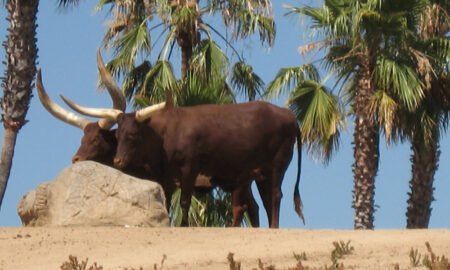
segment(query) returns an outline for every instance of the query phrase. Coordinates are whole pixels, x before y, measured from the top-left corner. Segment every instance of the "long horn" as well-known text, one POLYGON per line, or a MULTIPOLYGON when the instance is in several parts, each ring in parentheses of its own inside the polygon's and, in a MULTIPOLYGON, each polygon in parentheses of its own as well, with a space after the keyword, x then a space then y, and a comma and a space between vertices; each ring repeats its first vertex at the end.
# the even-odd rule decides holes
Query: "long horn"
POLYGON ((60 96, 67 105, 71 108, 79 113, 89 116, 100 118, 104 118, 112 121, 116 121, 117 117, 121 114, 123 113, 123 111, 115 109, 97 108, 90 108, 79 105, 71 101, 65 97, 61 94, 60 95, 60 96))
POLYGON ((36 82, 36 86, 38 93, 39 98, 42 104, 47 110, 50 113, 55 117, 69 124, 79 128, 83 129, 92 121, 90 121, 71 112, 64 109, 52 101, 47 94, 43 86, 42 82, 41 73, 40 67, 37 72, 36 82))
POLYGON ((161 102, 163 103, 156 104, 136 111, 135 118, 138 122, 142 122, 144 121, 156 113, 164 109, 166 102, 161 102))
POLYGON ((108 91, 113 101, 113 108, 118 110, 125 111, 126 105, 126 100, 121 90, 111 75, 106 68, 100 53, 100 49, 98 47, 97 52, 97 59, 98 69, 100 73, 101 80, 104 85, 108 91))

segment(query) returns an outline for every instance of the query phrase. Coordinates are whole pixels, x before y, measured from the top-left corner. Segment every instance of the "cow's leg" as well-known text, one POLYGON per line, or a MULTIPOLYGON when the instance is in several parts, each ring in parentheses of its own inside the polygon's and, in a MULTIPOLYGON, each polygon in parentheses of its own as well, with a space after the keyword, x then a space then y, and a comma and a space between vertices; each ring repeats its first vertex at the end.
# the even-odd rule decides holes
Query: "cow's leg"
POLYGON ((281 145, 278 151, 274 158, 270 181, 271 185, 271 217, 270 228, 279 228, 279 220, 280 202, 282 197, 282 193, 281 186, 284 175, 291 160, 293 152, 293 148, 294 142, 287 140, 281 145))
POLYGON ((246 190, 245 186, 240 186, 233 190, 232 195, 232 210, 233 216, 232 225, 233 227, 237 227, 241 225, 243 217, 244 212, 246 211, 248 207, 246 204, 247 199, 246 198, 246 193, 245 195, 246 190))
POLYGON ((246 187, 245 185, 237 187, 232 193, 232 203, 233 217, 232 226, 240 226, 242 222, 243 216, 245 211, 247 211, 250 219, 251 225, 254 227, 259 227, 259 208, 254 199, 253 195, 251 191, 251 182, 246 187))
POLYGON ((255 200, 251 190, 251 185, 249 185, 245 193, 247 204, 247 210, 250 220, 252 227, 259 227, 259 208, 255 200))
POLYGON ((163 181, 159 184, 161 184, 164 190, 165 198, 166 202, 166 206, 168 213, 170 213, 170 209, 172 196, 176 189, 177 188, 176 183, 177 179, 180 179, 181 176, 177 174, 174 173, 177 172, 174 168, 167 168, 169 169, 165 169, 165 173, 163 179, 163 181))
POLYGON ((196 175, 197 177, 198 173, 193 173, 190 167, 186 166, 181 169, 182 174, 181 181, 181 189, 180 204, 182 212, 182 217, 181 226, 186 227, 189 225, 188 220, 188 214, 190 206, 191 200, 192 195, 194 190, 196 175))
POLYGON ((168 213, 170 213, 170 208, 171 204, 172 196, 176 188, 175 183, 173 179, 169 179, 168 181, 165 181, 163 187, 165 196, 166 208, 168 213))
POLYGON ((271 185, 270 178, 266 177, 266 176, 264 171, 264 175, 259 176, 256 180, 255 182, 259 192, 262 201, 268 218, 268 224, 271 224, 272 216, 272 203, 271 196, 272 198, 271 189, 271 185))
POLYGON ((269 224, 270 228, 278 228, 279 226, 279 218, 280 204, 282 196, 281 185, 281 181, 283 177, 284 173, 274 169, 272 177, 271 202, 271 213, 270 218, 271 216, 270 222, 269 224))

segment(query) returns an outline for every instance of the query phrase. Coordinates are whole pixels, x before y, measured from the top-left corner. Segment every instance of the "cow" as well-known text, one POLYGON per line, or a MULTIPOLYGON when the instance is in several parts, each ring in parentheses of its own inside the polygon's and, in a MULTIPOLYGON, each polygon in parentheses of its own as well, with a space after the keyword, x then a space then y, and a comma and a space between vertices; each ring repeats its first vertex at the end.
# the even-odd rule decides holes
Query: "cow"
MULTIPOLYGON (((115 122, 103 118, 96 122, 92 122, 62 108, 49 98, 42 83, 41 70, 37 71, 36 86, 39 98, 44 107, 55 117, 67 123, 82 129, 84 134, 81 140, 81 144, 77 152, 72 159, 73 163, 86 160, 92 160, 108 166, 113 166, 113 160, 117 146, 117 141, 115 135, 115 129, 110 129, 115 122)), ((125 99, 121 91, 108 72, 105 67, 99 51, 97 51, 97 61, 102 81, 105 85, 109 93, 113 100, 113 108, 124 111, 126 104, 125 99)), ((255 201, 250 189, 247 194, 245 211, 246 209, 249 214, 251 224, 255 227, 259 226, 258 206, 255 201)), ((130 165, 123 172, 140 178, 149 179, 154 179, 155 175, 151 173, 148 166, 134 166, 130 165)), ((208 192, 213 188, 208 177, 204 177, 198 176, 196 182, 195 191, 201 193, 208 192)), ((242 215, 234 220, 240 220, 235 225, 241 225, 242 215)), ((233 209, 233 212, 239 212, 243 209, 239 211, 233 209)))
POLYGON ((279 228, 279 211, 282 194, 281 185, 286 170, 292 158, 294 145, 297 140, 298 147, 298 169, 294 192, 294 209, 304 223, 302 204, 298 188, 301 168, 301 138, 297 119, 290 110, 278 107, 266 102, 258 101, 237 104, 217 105, 201 105, 189 107, 174 107, 170 92, 166 91, 166 102, 150 106, 131 113, 125 113, 121 110, 89 108, 77 104, 63 97, 64 101, 73 109, 85 115, 109 119, 118 123, 116 134, 118 142, 114 163, 115 167, 122 170, 133 164, 140 166, 149 166, 160 178, 168 200, 179 180, 181 188, 182 225, 187 227, 188 211, 197 175, 203 174, 212 176, 213 184, 233 193, 232 197, 234 225, 238 222, 238 218, 247 206, 247 198, 251 182, 255 180, 268 216, 270 228, 279 228))

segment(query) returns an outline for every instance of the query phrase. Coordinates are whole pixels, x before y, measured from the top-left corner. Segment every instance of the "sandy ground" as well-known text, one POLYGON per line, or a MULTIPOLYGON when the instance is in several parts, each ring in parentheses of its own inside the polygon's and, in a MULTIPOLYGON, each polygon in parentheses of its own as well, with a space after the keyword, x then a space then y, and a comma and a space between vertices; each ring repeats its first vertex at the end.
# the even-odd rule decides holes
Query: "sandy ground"
POLYGON ((230 269, 227 256, 230 252, 234 254, 234 259, 241 262, 243 269, 259 269, 258 259, 261 259, 265 266, 273 265, 278 269, 293 268, 297 263, 293 254, 306 254, 307 261, 303 261, 303 266, 318 267, 331 266, 330 254, 334 247, 332 243, 336 241, 350 242, 354 249, 353 253, 340 259, 346 269, 394 269, 397 263, 401 269, 425 269, 425 266, 412 268, 408 252, 413 248, 423 255, 428 254, 425 244, 427 240, 436 255, 450 257, 450 230, 386 230, 364 231, 285 229, 276 230, 268 229, 232 228, 166 228, 162 229, 148 228, 98 227, 67 227, 65 228, 0 228, 0 270, 19 270, 24 269, 41 270, 60 269, 61 265, 68 260, 69 255, 76 256, 80 261, 89 258, 88 266, 96 262, 105 269, 162 269, 168 270, 175 269, 230 269), (162 268, 161 261, 165 257, 162 268))

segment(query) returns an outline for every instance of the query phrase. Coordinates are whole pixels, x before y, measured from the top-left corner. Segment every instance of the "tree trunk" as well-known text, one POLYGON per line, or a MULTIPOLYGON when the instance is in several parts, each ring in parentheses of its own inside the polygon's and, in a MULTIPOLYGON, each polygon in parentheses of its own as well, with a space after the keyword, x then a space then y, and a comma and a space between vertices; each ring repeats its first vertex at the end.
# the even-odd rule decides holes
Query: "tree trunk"
POLYGON ((182 56, 181 67, 181 78, 183 79, 186 77, 187 73, 190 69, 190 60, 192 56, 193 50, 193 44, 187 40, 186 41, 185 39, 184 44, 188 44, 181 47, 182 56))
POLYGON ((413 153, 411 157, 412 167, 412 178, 410 181, 410 187, 411 191, 409 193, 408 206, 406 214, 407 218, 407 229, 420 228, 428 228, 428 225, 432 210, 431 203, 434 200, 433 195, 434 188, 433 187, 434 175, 438 167, 438 163, 440 154, 438 139, 437 141, 438 135, 434 135, 434 140, 427 145, 424 144, 423 136, 413 136, 411 147, 413 153))
MULTIPOLYGON (((195 16, 189 15, 189 19, 185 18, 178 22, 177 29, 176 38, 177 42, 181 49, 181 79, 185 79, 186 76, 190 69, 190 63, 194 48, 200 39, 200 34, 198 30, 199 17, 200 15, 198 12, 198 5, 197 1, 181 1, 175 2, 171 2, 174 7, 174 10, 179 9, 183 9, 188 8, 189 10, 194 9, 196 10, 195 16)), ((173 12, 179 12, 178 10, 173 12)))
POLYGON ((6 189, 7 181, 9 177, 12 164, 12 159, 14 152, 14 148, 16 140, 17 132, 12 129, 5 129, 4 134, 2 147, 0 159, 0 190, 2 191, 0 195, 0 207, 3 200, 4 194, 6 189))
POLYGON ((7 39, 3 44, 6 52, 6 69, 2 84, 4 90, 4 94, 1 100, 3 125, 5 130, 0 163, 0 208, 3 199, 11 169, 12 161, 17 133, 26 121, 25 119, 31 97, 32 83, 34 79, 36 68, 37 51, 36 44, 36 17, 39 0, 8 0, 5 5, 9 15, 7 19, 10 23, 9 32, 7 39))
POLYGON ((374 183, 378 169, 379 155, 379 129, 377 124, 370 116, 367 109, 368 102, 374 93, 374 87, 371 81, 370 63, 368 55, 361 65, 357 75, 358 82, 355 89, 354 108, 355 112, 354 149, 354 156, 355 162, 353 165, 354 179, 353 202, 352 206, 355 210, 354 225, 354 229, 373 229, 374 199, 375 188, 374 183))

